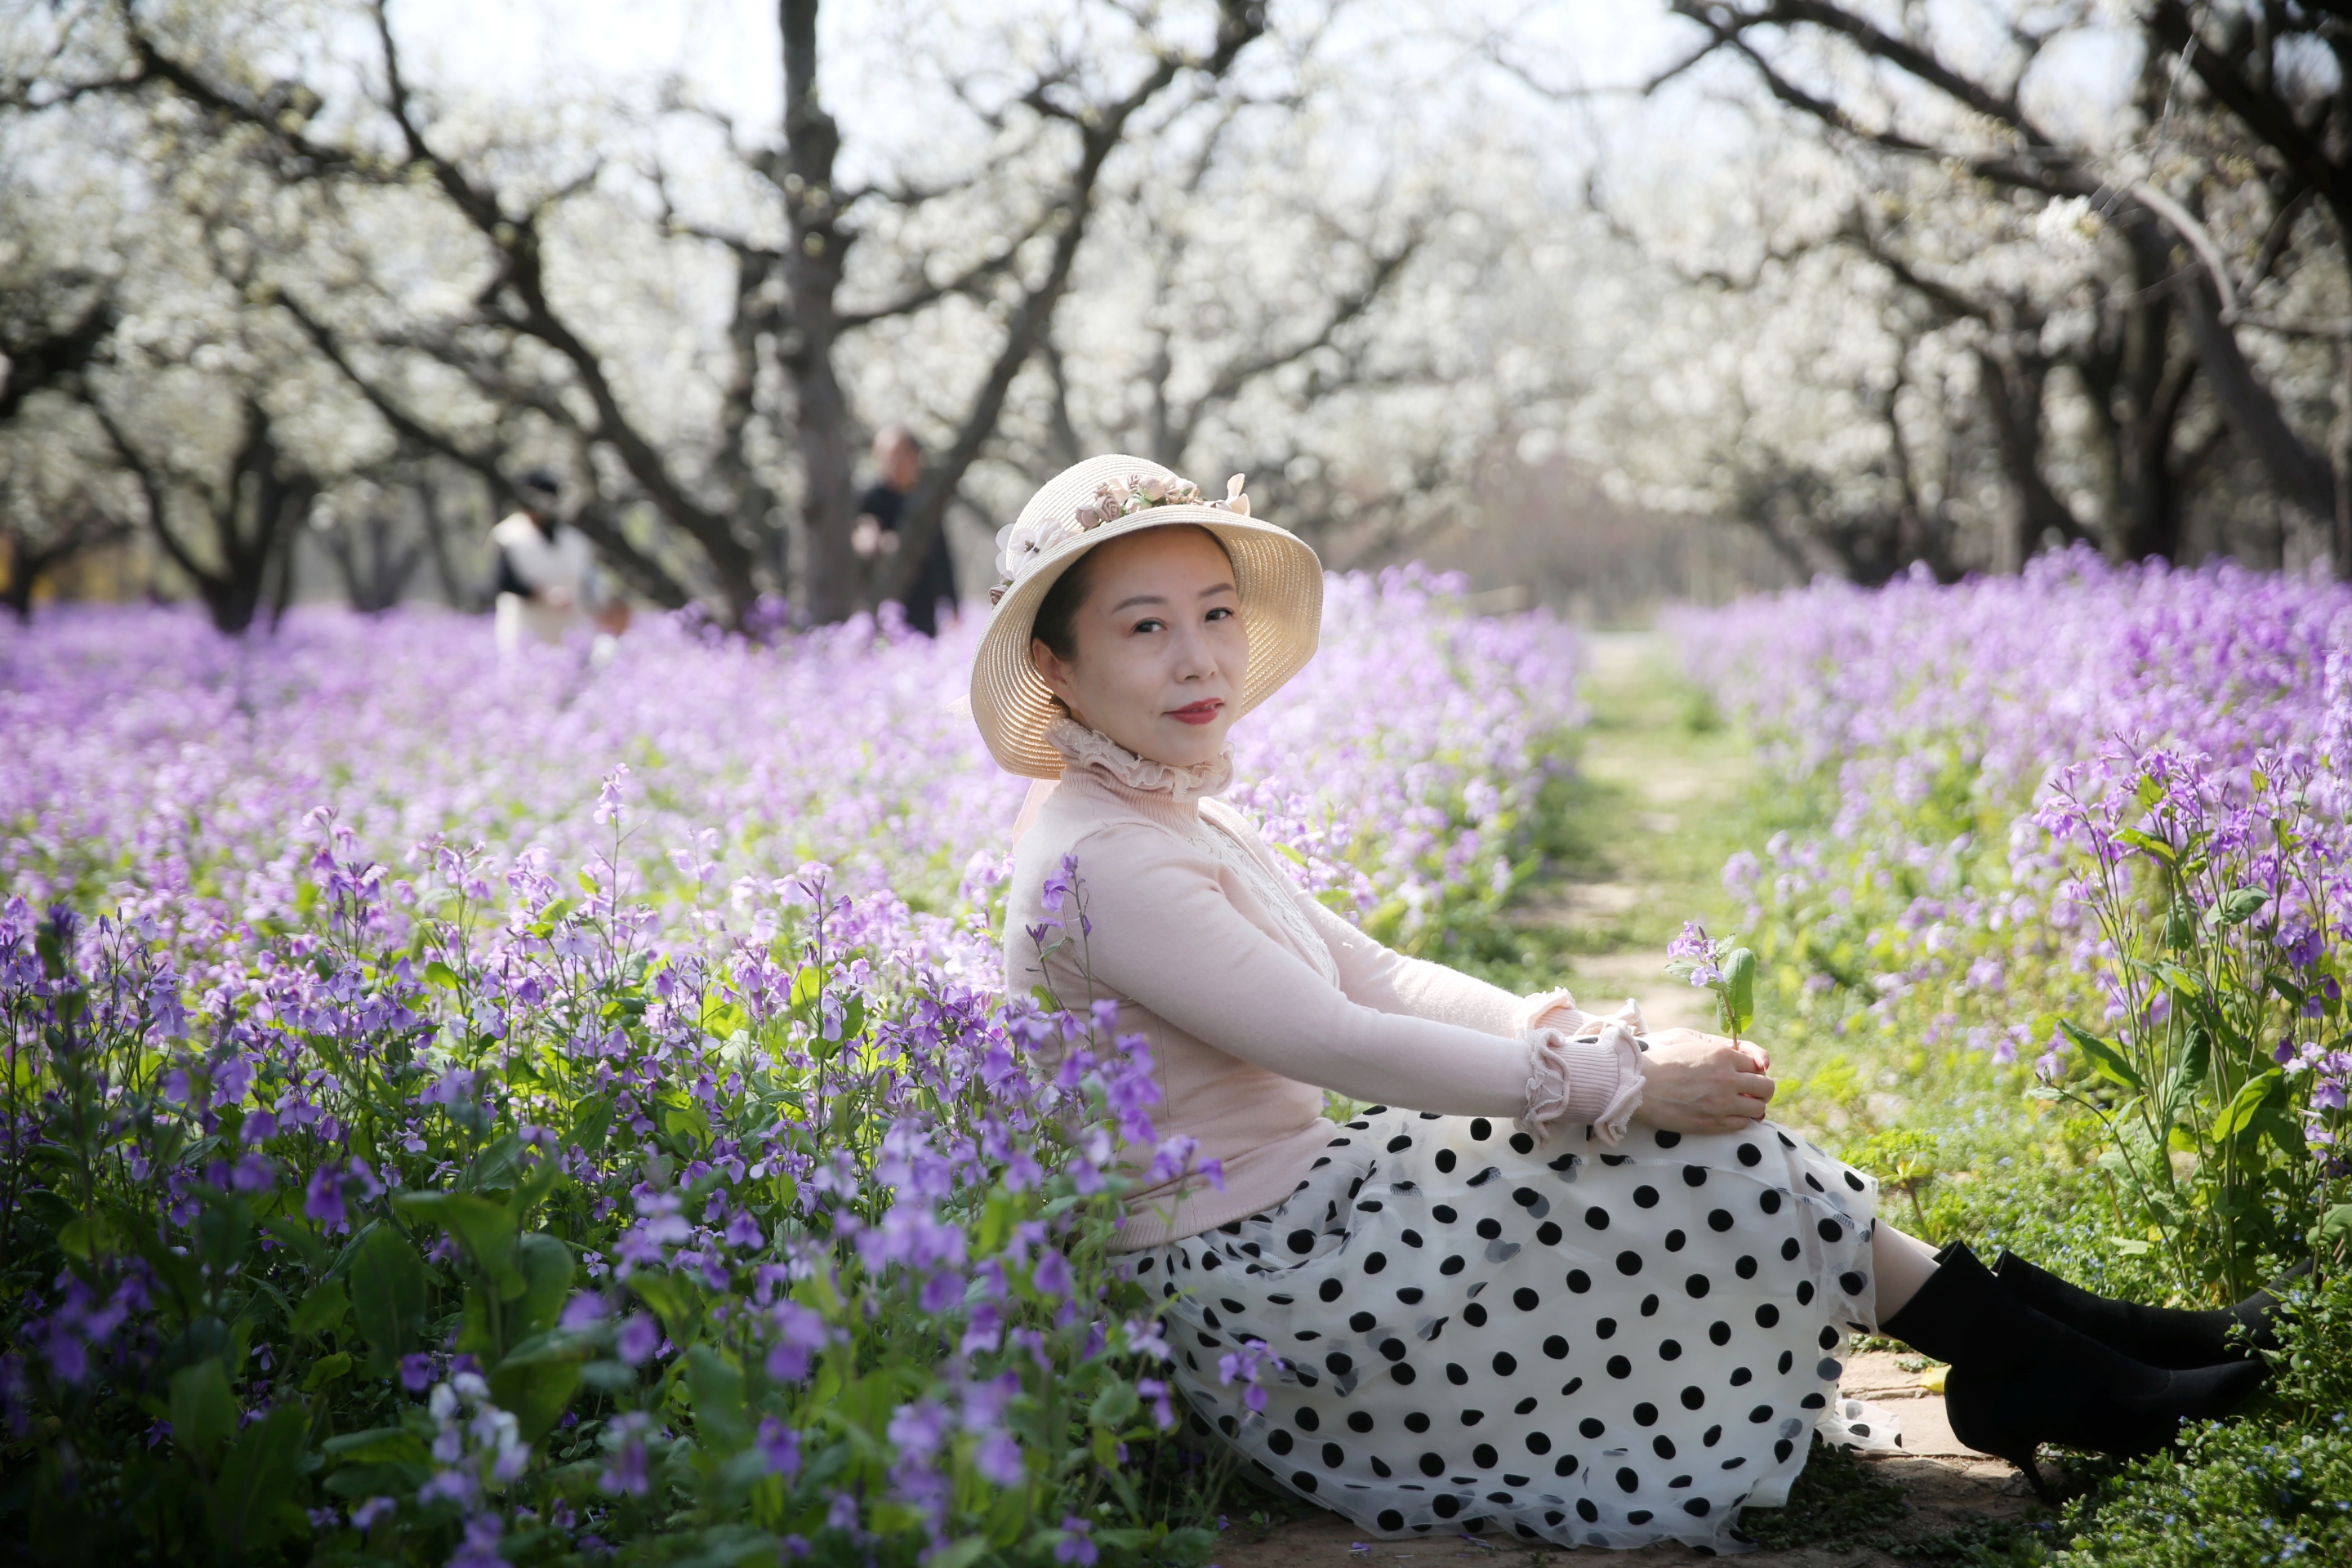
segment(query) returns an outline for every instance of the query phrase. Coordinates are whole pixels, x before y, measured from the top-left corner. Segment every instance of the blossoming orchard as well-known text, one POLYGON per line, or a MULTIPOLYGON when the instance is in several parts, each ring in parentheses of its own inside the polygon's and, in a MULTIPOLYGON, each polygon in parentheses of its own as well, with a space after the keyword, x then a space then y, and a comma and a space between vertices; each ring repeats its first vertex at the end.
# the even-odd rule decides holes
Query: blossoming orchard
MULTIPOLYGON (((1184 1138, 1158 1138, 1150 1052, 1115 1013, 1006 987, 996 942, 1020 782, 995 772, 957 703, 970 647, 851 626, 758 644, 678 616, 636 629, 608 664, 561 648, 502 668, 481 657, 486 627, 438 614, 298 614, 267 647, 163 609, 78 610, 0 634, 0 994, 10 1049, 0 1185, 7 1529, 55 1558, 455 1563, 630 1561, 1205 1563, 1253 1494, 1172 1395, 1162 1326, 1115 1263, 1121 1144, 1151 1149, 1151 1175, 1221 1176, 1184 1138)), ((2077 553, 2010 579, 1809 589, 1675 622, 1690 679, 1754 738, 1766 809, 1708 908, 1674 910, 1653 956, 1662 980, 1711 990, 1724 1025, 1784 1056, 1792 1117, 1909 1196, 1927 1234, 2009 1236, 2189 1305, 2225 1300, 2300 1263, 2332 1276, 2352 1226, 2344 970, 2352 800, 2352 594, 2305 579, 2108 567, 2077 553), (1945 1109, 1890 1122, 1888 1092, 1945 1109)), ((1517 933, 1586 804, 1582 642, 1550 614, 1474 615, 1454 580, 1395 572, 1329 579, 1322 654, 1236 734, 1248 811, 1322 900, 1395 946, 1556 982, 1517 933)), ((2304 1456, 2255 1512, 2196 1489, 2288 1461, 2154 1460, 2016 1551, 2064 1553, 2194 1503, 2264 1540, 2343 1541, 2347 1442, 2310 1369, 2284 1378, 2264 1441, 2304 1456)), ((1281 1360, 1249 1342, 1223 1348, 1214 1375, 1255 1412, 1281 1360)), ((1055 872, 1045 904, 1067 931, 1088 921, 1083 860, 1055 872)), ((2342 1304, 2307 1292, 2313 1334, 2342 1304)))

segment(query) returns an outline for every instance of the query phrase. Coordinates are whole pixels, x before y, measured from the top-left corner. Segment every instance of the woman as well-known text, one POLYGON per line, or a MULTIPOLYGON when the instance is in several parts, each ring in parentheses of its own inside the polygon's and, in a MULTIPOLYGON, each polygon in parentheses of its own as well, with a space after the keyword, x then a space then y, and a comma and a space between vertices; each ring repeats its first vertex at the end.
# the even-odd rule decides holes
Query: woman
POLYGON ((2004 1256, 1998 1279, 1957 1242, 1938 1253, 1875 1217, 1876 1184, 1765 1120, 1773 1085, 1762 1050, 1679 1030, 1644 1037, 1633 1009, 1596 1019, 1558 990, 1527 999, 1379 945, 1294 886, 1250 825, 1214 798, 1231 779, 1226 731, 1312 657, 1320 619, 1321 570, 1310 549, 1251 514, 1238 477, 1220 502, 1148 460, 1115 455, 1077 464, 1046 485, 1000 539, 1005 579, 974 663, 972 710, 993 756, 1011 772, 1058 783, 1019 839, 1006 923, 1007 984, 1118 1004, 1118 1029, 1147 1037, 1163 1095, 1158 1130, 1192 1136, 1223 1179, 1173 1181, 1132 1197, 1119 1244, 1166 1316, 1177 1383, 1196 1417, 1272 1478, 1383 1536, 1495 1525, 1559 1544, 1635 1547, 1664 1538, 1733 1552, 1739 1509, 1781 1504, 1835 1392, 1845 1331, 1883 1331, 1950 1363, 1948 1413, 1962 1440, 2027 1469, 2041 1441, 2127 1454, 2162 1447, 2182 1419, 2226 1413, 2261 1379, 2229 1331, 2263 1330, 2266 1298, 2225 1313, 2162 1312, 2101 1300, 2004 1256), (1083 938, 1038 948, 1046 878, 1075 856, 1089 922, 1083 938), (1219 1370, 1255 1343, 1270 1358, 1262 1413, 1219 1370), (1377 1106, 1341 1127, 1321 1117, 1326 1089, 1377 1106))

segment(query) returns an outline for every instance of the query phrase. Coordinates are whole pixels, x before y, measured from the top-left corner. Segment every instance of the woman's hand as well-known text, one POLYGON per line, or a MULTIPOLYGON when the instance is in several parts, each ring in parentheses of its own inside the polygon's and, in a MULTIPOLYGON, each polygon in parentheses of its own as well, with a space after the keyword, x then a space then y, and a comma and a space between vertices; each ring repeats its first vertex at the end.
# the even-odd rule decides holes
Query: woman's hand
POLYGON ((1738 1133, 1764 1117, 1775 1089, 1767 1053, 1759 1047, 1677 1027, 1648 1036, 1649 1050, 1643 1055, 1643 1098, 1633 1119, 1661 1130, 1689 1133, 1738 1133))

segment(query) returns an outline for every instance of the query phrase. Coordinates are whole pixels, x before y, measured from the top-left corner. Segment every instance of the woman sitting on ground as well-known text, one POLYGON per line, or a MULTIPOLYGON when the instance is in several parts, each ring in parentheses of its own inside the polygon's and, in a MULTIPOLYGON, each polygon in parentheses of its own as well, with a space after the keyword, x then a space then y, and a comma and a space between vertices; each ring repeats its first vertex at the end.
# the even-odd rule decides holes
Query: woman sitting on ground
POLYGON ((1252 826, 1215 798, 1232 779, 1225 733, 1311 658, 1319 630, 1322 570, 1307 546, 1250 513, 1237 479, 1219 502, 1152 462, 1117 455, 1078 463, 1043 488, 1001 540, 1005 578, 974 663, 972 709, 993 757, 1014 773, 1058 782, 1019 838, 1006 926, 1007 984, 1118 1001, 1118 1031, 1147 1038, 1162 1091, 1159 1131, 1192 1136, 1223 1184, 1184 1178, 1131 1197, 1118 1244, 1165 1316, 1176 1381, 1201 1432, 1220 1434, 1265 1476, 1384 1536, 1506 1525, 1526 1539, 1627 1549, 1664 1539, 1736 1552, 1739 1510, 1783 1503, 1817 1426, 1837 1432, 1839 1353, 1847 1331, 1885 1332, 1950 1363, 1948 1412, 1961 1440, 2032 1469, 2041 1442, 2127 1455, 2163 1447, 2182 1420, 2228 1413, 2263 1374, 2242 1343, 2263 1331, 2264 1298, 2231 1312, 2173 1313, 2102 1300, 2005 1256, 1997 1277, 1957 1242, 1938 1252, 1876 1218, 1876 1183, 1765 1119, 1774 1087, 1764 1051, 1680 1029, 1645 1035, 1633 1008, 1596 1018, 1560 990, 1526 998, 1378 944, 1293 885, 1252 826), (1075 855, 1091 931, 1040 954, 1045 882, 1075 855), (1220 1357, 1254 1342, 1271 1356, 1262 1414, 1219 1377, 1220 1357), (1326 1089, 1376 1107, 1341 1127, 1322 1117, 1326 1089))

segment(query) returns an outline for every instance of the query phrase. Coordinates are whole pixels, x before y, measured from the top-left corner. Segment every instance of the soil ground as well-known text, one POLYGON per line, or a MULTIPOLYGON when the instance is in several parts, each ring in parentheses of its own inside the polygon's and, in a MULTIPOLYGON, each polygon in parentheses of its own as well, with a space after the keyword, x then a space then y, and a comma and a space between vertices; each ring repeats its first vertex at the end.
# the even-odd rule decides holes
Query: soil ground
MULTIPOLYGON (((1727 856, 1756 830, 1754 767, 1747 742, 1723 725, 1676 675, 1673 646, 1663 633, 1592 633, 1583 694, 1593 714, 1581 758, 1584 852, 1524 901, 1518 918, 1545 933, 1567 963, 1566 979, 1587 1008, 1604 1012, 1630 995, 1651 1026, 1714 1027, 1712 999, 1664 973, 1664 946, 1684 921, 1721 906, 1719 870, 1727 856)), ((1850 1356, 1842 1391, 1888 1405, 1902 1423, 1902 1453, 1862 1454, 1824 1479, 1844 1490, 1825 1495, 1801 1483, 1791 1507, 1810 1507, 1812 1518, 1784 1521, 1811 1543, 1759 1551, 1740 1560, 1758 1568, 1879 1568, 1959 1558, 1969 1537, 2034 1513, 2032 1496, 2008 1464, 1969 1452, 1951 1435, 1941 1395, 1921 1388, 1918 1359, 1882 1350, 1850 1356), (1850 1494, 1865 1499, 1865 1509, 1838 1506, 1850 1494)), ((1232 1524, 1215 1556, 1222 1568, 1378 1568, 1486 1559, 1522 1568, 1569 1559, 1569 1552, 1489 1535, 1378 1542, 1335 1515, 1321 1513, 1274 1522, 1232 1524)), ((1609 1558, 1633 1568, 1678 1568, 1702 1554, 1664 1544, 1609 1558)), ((1769 1516, 1759 1511, 1748 1521, 1769 1530, 1769 1516)))

